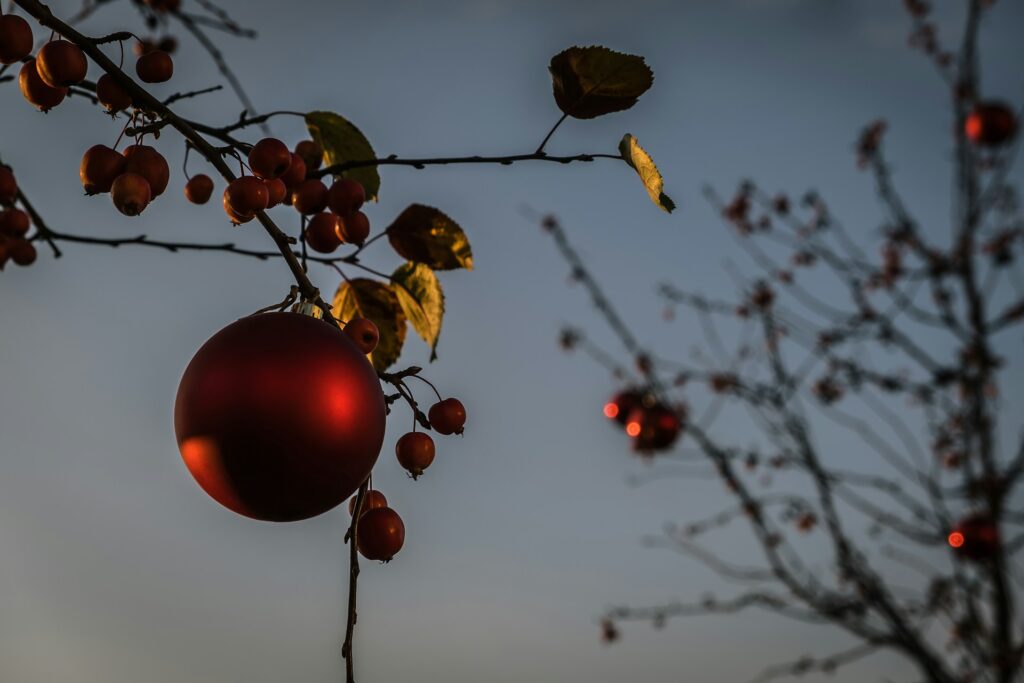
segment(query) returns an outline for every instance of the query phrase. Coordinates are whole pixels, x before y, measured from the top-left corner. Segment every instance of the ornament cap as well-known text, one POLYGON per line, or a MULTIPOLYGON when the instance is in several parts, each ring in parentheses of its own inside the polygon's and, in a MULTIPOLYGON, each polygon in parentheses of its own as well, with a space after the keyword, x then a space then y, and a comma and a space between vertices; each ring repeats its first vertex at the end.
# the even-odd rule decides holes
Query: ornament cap
POLYGON ((323 312, 320 307, 316 304, 307 300, 303 300, 293 305, 292 310, 293 313, 297 313, 318 319, 322 319, 323 316, 323 312))

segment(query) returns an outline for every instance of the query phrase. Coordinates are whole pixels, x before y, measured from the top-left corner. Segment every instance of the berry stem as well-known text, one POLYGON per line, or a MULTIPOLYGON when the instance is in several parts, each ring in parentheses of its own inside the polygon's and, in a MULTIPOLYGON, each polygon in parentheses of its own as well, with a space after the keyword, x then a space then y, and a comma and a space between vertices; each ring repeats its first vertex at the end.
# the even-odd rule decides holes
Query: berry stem
POLYGON ((431 382, 418 374, 410 375, 416 378, 427 384, 434 392, 438 399, 438 401, 442 401, 443 399, 440 394, 435 385, 431 382))

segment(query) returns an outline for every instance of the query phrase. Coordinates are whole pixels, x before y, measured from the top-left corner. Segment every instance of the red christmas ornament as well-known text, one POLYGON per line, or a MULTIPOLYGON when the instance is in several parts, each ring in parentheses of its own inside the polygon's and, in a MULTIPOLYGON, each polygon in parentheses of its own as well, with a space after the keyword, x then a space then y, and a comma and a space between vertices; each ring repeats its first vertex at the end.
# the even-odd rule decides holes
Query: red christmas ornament
POLYGON ((603 412, 607 418, 615 421, 621 426, 625 426, 629 416, 633 410, 642 406, 644 401, 645 394, 643 391, 635 389, 627 389, 616 394, 604 405, 603 412))
POLYGON ((1012 108, 1003 102, 995 101, 978 102, 967 116, 964 122, 964 128, 967 138, 975 144, 988 147, 997 147, 1011 141, 1016 134, 1017 126, 1016 117, 1012 108))
POLYGON ((184 373, 178 391, 175 408, 175 429, 182 458, 199 485, 214 499, 235 512, 255 519, 284 522, 310 518, 332 509, 353 493, 367 478, 382 448, 385 426, 385 402, 376 373, 363 354, 341 330, 310 316, 293 313, 268 313, 246 317, 223 328, 198 350, 184 373))
POLYGON ((947 540, 949 544, 957 554, 971 560, 980 560, 991 559, 1000 549, 1000 536, 997 524, 987 515, 983 513, 978 513, 965 518, 958 523, 948 536, 947 540))
POLYGON ((633 440, 633 447, 635 451, 647 454, 668 450, 676 441, 682 428, 682 422, 677 412, 666 406, 659 404, 653 406, 636 408, 630 414, 625 426, 626 432, 633 440))

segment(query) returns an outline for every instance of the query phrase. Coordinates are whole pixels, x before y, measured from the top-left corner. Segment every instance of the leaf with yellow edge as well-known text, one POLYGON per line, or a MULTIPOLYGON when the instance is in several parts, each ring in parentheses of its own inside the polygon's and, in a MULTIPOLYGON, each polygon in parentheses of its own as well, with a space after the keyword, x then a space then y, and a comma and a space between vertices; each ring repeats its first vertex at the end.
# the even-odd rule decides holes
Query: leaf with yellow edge
POLYGON ((435 270, 445 270, 461 268, 471 270, 473 266, 472 252, 467 236, 457 223, 438 209, 420 204, 412 204, 403 211, 386 230, 390 243, 397 253, 408 260, 424 264, 435 270))
POLYGON ((444 295, 439 281, 433 270, 421 263, 408 262, 397 268, 391 277, 392 287, 405 314, 415 331, 431 348, 431 362, 437 358, 436 349, 442 325, 445 305, 444 295))
POLYGON ((364 278, 356 278, 341 283, 333 299, 333 314, 344 322, 360 317, 370 319, 377 327, 381 338, 376 348, 369 356, 374 368, 381 372, 399 359, 406 334, 406 318, 397 296, 390 286, 375 280, 364 278))
POLYGON ((670 213, 676 208, 675 203, 663 191, 663 178, 650 156, 639 144, 636 138, 632 135, 627 133, 619 143, 619 150, 622 157, 638 174, 653 203, 663 210, 670 213))
MULTIPOLYGON (((316 111, 306 114, 305 121, 312 138, 321 145, 324 151, 324 160, 327 166, 352 161, 375 160, 376 155, 369 141, 355 125, 336 113, 324 111, 316 111)), ((339 175, 359 182, 363 185, 367 200, 377 201, 381 182, 377 168, 372 166, 346 170, 339 175)))
POLYGON ((640 96, 650 88, 653 82, 653 73, 641 56, 627 54, 614 51, 602 46, 572 47, 554 56, 549 65, 556 103, 565 114, 580 119, 588 119, 631 108, 640 96))

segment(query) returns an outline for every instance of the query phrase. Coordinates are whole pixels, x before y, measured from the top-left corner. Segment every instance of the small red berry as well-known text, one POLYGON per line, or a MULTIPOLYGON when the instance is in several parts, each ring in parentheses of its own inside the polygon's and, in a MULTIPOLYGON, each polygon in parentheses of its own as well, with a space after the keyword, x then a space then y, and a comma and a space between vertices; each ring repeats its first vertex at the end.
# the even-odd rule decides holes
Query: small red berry
POLYGON ((24 18, 13 14, 0 15, 0 64, 12 64, 25 58, 30 54, 33 46, 33 37, 30 25, 24 18))
POLYGON ((127 216, 135 216, 141 214, 152 198, 152 192, 148 181, 141 174, 126 172, 116 178, 111 187, 112 200, 116 208, 123 214, 127 216))
POLYGON ((462 434, 466 418, 466 412, 462 403, 454 398, 448 398, 434 404, 428 411, 428 419, 433 429, 442 435, 462 434))
POLYGON ((166 36, 157 43, 156 48, 171 55, 175 51, 178 45, 177 40, 172 36, 166 36))
POLYGON ((356 212, 340 218, 338 226, 339 235, 344 242, 358 245, 362 245, 369 235, 370 227, 368 219, 362 211, 356 211, 356 212))
POLYGON ((166 160, 155 148, 145 145, 132 145, 124 149, 123 155, 126 159, 125 172, 138 174, 145 178, 150 186, 153 199, 159 196, 167 189, 170 176, 170 171, 166 160))
POLYGON ((225 207, 230 206, 234 213, 251 218, 259 211, 266 209, 269 202, 269 193, 265 184, 259 179, 254 176, 243 176, 230 181, 224 192, 225 207))
POLYGON ((132 97, 108 74, 104 74, 97 80, 96 87, 96 93, 98 101, 111 113, 118 112, 128 108, 133 102, 132 97))
POLYGON ((373 352, 379 343, 379 329, 371 320, 364 318, 354 318, 345 325, 343 332, 357 345, 364 354, 369 354, 373 352))
POLYGON ((136 72, 141 81, 148 83, 161 83, 169 81, 173 75, 173 61, 169 54, 159 49, 155 49, 142 55, 136 62, 136 72))
POLYGON ((308 170, 316 170, 321 167, 323 160, 323 149, 321 145, 313 140, 303 140, 296 144, 295 153, 302 158, 308 170))
POLYGON ((388 562, 400 551, 404 543, 405 531, 404 525, 399 515, 392 508, 384 507, 366 511, 360 516, 357 527, 357 544, 359 552, 367 559, 388 562))
POLYGON ((202 205, 207 203, 212 195, 214 184, 212 179, 207 174, 197 174, 188 180, 184 189, 184 193, 187 200, 193 204, 202 205))
POLYGON ((431 437, 423 432, 409 432, 400 437, 396 444, 396 454, 399 464, 410 473, 414 479, 423 474, 424 470, 433 462, 435 455, 435 446, 431 437))
POLYGON ((281 179, 289 189, 294 188, 300 184, 306 179, 307 169, 306 165, 302 158, 296 154, 292 154, 291 161, 288 169, 281 177, 281 179))
POLYGON ((30 226, 30 219, 27 213, 17 208, 11 208, 0 212, 0 240, 4 237, 10 237, 15 238, 25 236, 29 230, 30 226))
POLYGON ((340 178, 331 185, 329 193, 328 203, 332 211, 342 216, 348 216, 361 208, 365 201, 365 191, 361 183, 347 178, 340 178))
POLYGON ((248 162, 253 174, 262 179, 271 179, 278 178, 287 173, 291 163, 292 154, 283 142, 275 138, 264 138, 255 144, 250 151, 248 157, 248 162))
POLYGON ((322 253, 333 253, 341 243, 336 234, 337 216, 331 213, 322 212, 313 215, 306 226, 305 235, 305 241, 313 250, 322 253))
POLYGON ((232 207, 229 201, 228 195, 225 193, 222 201, 224 209, 229 218, 233 224, 238 225, 252 221, 255 217, 255 213, 244 214, 237 211, 232 207))
POLYGON ((67 95, 68 88, 54 88, 46 84, 40 76, 34 59, 24 63, 19 73, 19 86, 24 98, 30 103, 37 107, 40 111, 46 112, 61 103, 67 95))
POLYGON ((287 188, 283 181, 279 178, 264 181, 267 187, 269 196, 268 208, 272 208, 282 203, 288 194, 287 188))
POLYGON ((152 51, 158 49, 156 44, 152 40, 140 39, 133 44, 133 51, 136 56, 139 57, 152 51))
POLYGON ((115 179, 126 170, 127 159, 115 150, 104 145, 95 145, 86 151, 80 165, 80 178, 86 194, 91 195, 109 192, 115 179))
POLYGON ((8 166, 0 165, 0 204, 8 204, 13 203, 17 195, 18 187, 13 171, 8 166))
POLYGON ((25 239, 17 239, 12 242, 8 248, 10 258, 16 265, 23 266, 28 266, 35 262, 38 253, 32 243, 25 239))
MULTIPOLYGON (((387 499, 381 492, 377 490, 370 489, 365 492, 362 508, 362 515, 370 510, 374 509, 387 507, 387 499)), ((354 514, 354 510, 358 497, 356 494, 349 501, 348 509, 350 516, 354 514)))
POLYGON ((36 67, 42 81, 53 88, 65 88, 79 83, 85 79, 88 66, 87 60, 81 49, 73 43, 63 40, 52 40, 44 45, 39 51, 36 58, 36 67))
POLYGON ((328 188, 319 179, 310 179, 300 183, 291 191, 292 205, 301 213, 307 215, 315 214, 324 210, 327 205, 328 188))

